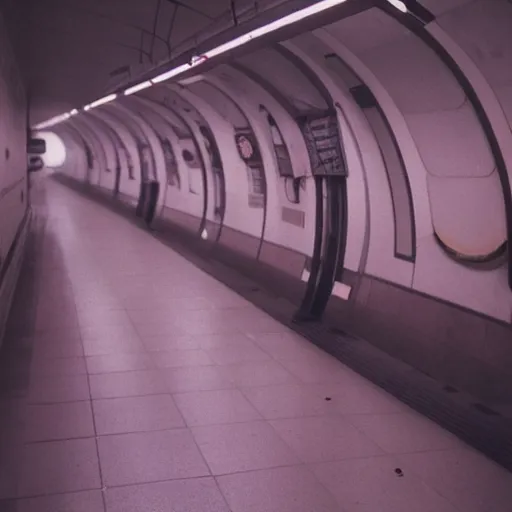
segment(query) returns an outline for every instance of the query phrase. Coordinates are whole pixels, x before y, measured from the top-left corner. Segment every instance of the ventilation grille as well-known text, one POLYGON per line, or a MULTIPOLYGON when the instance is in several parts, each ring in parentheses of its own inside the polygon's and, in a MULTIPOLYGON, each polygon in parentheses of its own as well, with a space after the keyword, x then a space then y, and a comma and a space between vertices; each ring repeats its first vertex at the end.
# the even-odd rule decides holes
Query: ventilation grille
POLYGON ((305 212, 286 207, 282 207, 282 221, 296 226, 304 229, 305 223, 305 212))

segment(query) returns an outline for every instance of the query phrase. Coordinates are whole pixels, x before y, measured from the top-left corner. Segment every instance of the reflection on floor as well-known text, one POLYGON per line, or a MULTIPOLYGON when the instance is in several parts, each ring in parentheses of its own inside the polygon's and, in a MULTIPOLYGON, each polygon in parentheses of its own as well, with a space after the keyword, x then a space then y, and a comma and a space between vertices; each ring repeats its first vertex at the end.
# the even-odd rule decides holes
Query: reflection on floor
POLYGON ((0 512, 191 512, 511 512, 512 475, 297 336, 141 230, 54 182, 34 191, 35 227, 7 338, 0 354, 0 512))

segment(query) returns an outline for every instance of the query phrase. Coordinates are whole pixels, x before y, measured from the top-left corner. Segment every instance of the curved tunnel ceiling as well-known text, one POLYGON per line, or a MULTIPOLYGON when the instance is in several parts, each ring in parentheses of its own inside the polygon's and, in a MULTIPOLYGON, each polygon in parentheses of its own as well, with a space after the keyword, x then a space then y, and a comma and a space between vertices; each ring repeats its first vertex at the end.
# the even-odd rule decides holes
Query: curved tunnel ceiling
POLYGON ((17 33, 16 43, 22 67, 31 95, 31 123, 37 123, 103 95, 106 90, 169 57, 171 49, 210 24, 230 7, 230 0, 90 0, 83 2, 76 0, 46 0, 42 2, 31 0, 1 0, 0 7, 8 17, 12 33, 17 33))

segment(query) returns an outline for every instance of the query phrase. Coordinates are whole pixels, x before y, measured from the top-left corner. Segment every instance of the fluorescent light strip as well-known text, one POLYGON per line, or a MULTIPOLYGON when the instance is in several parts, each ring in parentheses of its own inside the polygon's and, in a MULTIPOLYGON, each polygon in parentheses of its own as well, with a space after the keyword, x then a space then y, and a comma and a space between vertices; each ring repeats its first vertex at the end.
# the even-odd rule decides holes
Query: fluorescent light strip
POLYGON ((136 85, 127 89, 124 91, 124 95, 127 96, 135 93, 150 87, 154 84, 149 80, 144 82, 143 82, 136 85))
POLYGON ((186 64, 177 67, 158 76, 150 80, 154 84, 159 83, 167 80, 191 68, 192 66, 188 64, 186 64))
POLYGON ((66 113, 65 113, 50 119, 46 121, 35 126, 34 129, 39 130, 51 127, 70 118, 72 114, 66 113))
POLYGON ((99 106, 110 102, 115 100, 117 98, 117 94, 112 94, 105 97, 95 101, 89 105, 87 106, 89 107, 87 110, 98 107, 99 106))
MULTIPOLYGON (((202 55, 208 59, 222 54, 228 51, 241 46, 252 40, 283 27, 290 25, 311 16, 341 4, 347 0, 323 0, 313 5, 293 13, 243 35, 216 47, 202 55)), ((199 59, 195 62, 179 66, 152 79, 151 82, 155 83, 159 83, 174 77, 197 66, 201 65, 206 59, 199 59)))
POLYGON ((297 22, 346 2, 346 0, 323 0, 310 6, 292 13, 279 19, 269 23, 233 40, 223 44, 207 52, 206 56, 210 58, 214 57, 247 43, 264 35, 297 22))
MULTIPOLYGON (((170 70, 150 80, 141 83, 129 88, 124 91, 124 95, 130 95, 154 85, 170 79, 200 65, 208 59, 220 55, 245 44, 264 35, 297 22, 305 19, 315 14, 322 12, 346 2, 346 0, 322 0, 314 4, 285 16, 268 24, 216 47, 202 55, 196 61, 189 64, 184 64, 170 70)), ((79 113, 75 108, 68 114, 63 115, 36 126, 35 129, 51 126, 67 119, 71 116, 79 113)), ((118 94, 112 94, 83 107, 85 111, 115 100, 118 94)), ((406 4, 400 0, 387 0, 392 6, 404 13, 408 12, 406 4)))

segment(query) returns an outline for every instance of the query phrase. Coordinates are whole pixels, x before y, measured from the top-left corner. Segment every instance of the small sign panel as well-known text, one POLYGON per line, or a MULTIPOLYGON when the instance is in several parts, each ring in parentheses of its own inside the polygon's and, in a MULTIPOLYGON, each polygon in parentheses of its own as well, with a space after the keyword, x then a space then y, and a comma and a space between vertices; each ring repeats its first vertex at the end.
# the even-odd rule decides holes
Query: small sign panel
POLYGON ((172 146, 169 140, 163 137, 159 137, 163 152, 165 162, 167 179, 169 185, 174 186, 180 188, 180 178, 179 174, 178 167, 172 146))
POLYGON ((328 114, 321 117, 306 120, 303 125, 303 130, 307 148, 310 157, 313 174, 321 176, 346 176, 347 172, 340 144, 340 135, 335 114, 328 114))
POLYGON ((245 163, 250 166, 261 166, 261 159, 256 140, 254 134, 250 133, 237 133, 235 136, 235 142, 240 156, 245 163))
POLYGON ((36 138, 32 138, 28 140, 27 145, 27 153, 37 155, 42 155, 46 153, 46 142, 44 139, 36 138))

